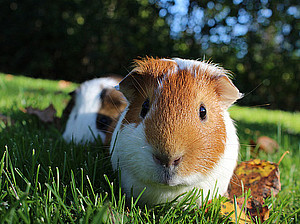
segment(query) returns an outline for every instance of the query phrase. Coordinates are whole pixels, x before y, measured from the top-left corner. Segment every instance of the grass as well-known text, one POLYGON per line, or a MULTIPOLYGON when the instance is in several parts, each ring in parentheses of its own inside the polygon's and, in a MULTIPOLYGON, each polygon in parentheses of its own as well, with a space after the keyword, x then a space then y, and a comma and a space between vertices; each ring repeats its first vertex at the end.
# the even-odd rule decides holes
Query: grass
MULTIPOLYGON (((200 209, 195 202, 195 198, 201 197, 201 192, 190 192, 179 202, 171 202, 153 207, 140 207, 134 199, 126 200, 120 189, 118 182, 118 175, 111 170, 107 149, 101 146, 101 142, 79 146, 72 143, 68 144, 64 142, 61 136, 62 128, 58 129, 55 125, 42 123, 36 117, 24 113, 19 109, 29 106, 44 109, 52 102, 57 111, 57 116, 61 116, 63 110, 69 98, 67 93, 75 88, 75 83, 62 89, 56 81, 32 79, 20 76, 11 76, 0 74, 0 113, 11 118, 7 125, 0 121, 0 223, 7 223, 171 223, 226 223, 230 222, 228 217, 220 215, 220 204, 226 198, 217 198, 211 203, 205 203, 200 209)), ((275 198, 269 198, 266 203, 271 207, 270 217, 265 223, 299 223, 300 191, 300 174, 299 170, 300 158, 300 114, 278 111, 234 106, 230 110, 233 117, 236 121, 241 144, 240 162, 252 158, 248 146, 250 139, 255 139, 261 135, 266 135, 277 140, 280 145, 279 151, 273 154, 260 153, 259 158, 277 162, 281 156, 287 149, 291 152, 283 160, 280 165, 282 190, 275 198)))

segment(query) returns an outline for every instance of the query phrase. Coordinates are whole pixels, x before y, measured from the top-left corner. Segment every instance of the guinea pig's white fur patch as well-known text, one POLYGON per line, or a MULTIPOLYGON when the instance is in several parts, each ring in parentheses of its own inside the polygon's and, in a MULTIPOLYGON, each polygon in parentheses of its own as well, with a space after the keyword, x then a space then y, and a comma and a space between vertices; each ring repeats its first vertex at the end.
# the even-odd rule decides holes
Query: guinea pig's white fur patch
MULTIPOLYGON (((212 198, 214 189, 221 195, 225 193, 237 162, 239 146, 239 143, 234 124, 225 108, 222 109, 221 115, 224 121, 226 131, 226 139, 225 148, 223 153, 220 157, 218 162, 209 172, 204 175, 200 173, 192 173, 189 175, 175 175, 167 185, 159 183, 160 169, 153 159, 153 147, 147 141, 145 133, 145 125, 143 121, 137 124, 133 123, 128 124, 125 117, 130 107, 128 105, 124 112, 123 112, 113 133, 110 149, 112 165, 114 170, 120 170, 122 187, 129 197, 132 192, 135 199, 145 189, 140 201, 143 203, 152 205, 172 200, 181 194, 197 188, 203 190, 203 195, 205 198, 210 190, 210 198, 212 198)), ((172 60, 167 59, 167 61, 172 61, 176 63, 178 67, 171 71, 176 73, 177 69, 190 69, 196 66, 203 66, 208 69, 219 75, 223 74, 227 71, 214 65, 198 61, 186 60, 176 58, 172 60)), ((201 199, 197 202, 201 205, 201 199)), ((167 72, 166 76, 171 75, 167 72)))
POLYGON ((103 143, 105 141, 106 134, 98 130, 96 124, 97 114, 101 106, 101 101, 100 96, 103 89, 108 88, 112 88, 118 84, 118 82, 115 78, 107 77, 105 78, 99 78, 87 81, 81 84, 80 87, 75 90, 75 104, 69 116, 64 133, 63 134, 63 138, 68 142, 72 141, 72 140, 76 143, 83 143, 89 141, 94 141, 94 137, 100 136, 103 143))

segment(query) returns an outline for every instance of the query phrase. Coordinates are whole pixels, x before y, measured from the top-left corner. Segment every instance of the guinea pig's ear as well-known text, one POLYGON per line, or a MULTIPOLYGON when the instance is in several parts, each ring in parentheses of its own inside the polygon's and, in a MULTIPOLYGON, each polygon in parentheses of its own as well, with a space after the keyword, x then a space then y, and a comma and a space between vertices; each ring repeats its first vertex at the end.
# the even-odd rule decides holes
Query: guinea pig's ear
POLYGON ((132 71, 124 78, 122 80, 116 89, 123 93, 123 94, 127 99, 130 103, 132 101, 134 97, 137 90, 138 89, 140 88, 141 77, 137 72, 133 71, 132 71))
POLYGON ((241 94, 237 88, 232 82, 226 75, 221 75, 216 78, 217 86, 217 92, 221 99, 221 103, 226 109, 232 105, 235 101, 241 98, 242 98, 243 94, 241 94))

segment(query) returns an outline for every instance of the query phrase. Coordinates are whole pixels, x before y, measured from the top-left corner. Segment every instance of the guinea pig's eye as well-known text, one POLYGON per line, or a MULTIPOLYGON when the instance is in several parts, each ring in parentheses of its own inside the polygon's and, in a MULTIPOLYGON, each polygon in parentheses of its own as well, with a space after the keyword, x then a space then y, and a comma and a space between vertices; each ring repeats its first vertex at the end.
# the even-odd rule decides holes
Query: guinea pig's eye
POLYGON ((204 105, 201 105, 199 111, 199 115, 201 120, 205 120, 206 119, 206 115, 207 113, 206 109, 204 105))
POLYGON ((150 108, 149 99, 147 98, 142 105, 142 109, 141 110, 140 115, 142 118, 146 118, 145 117, 148 112, 150 108))

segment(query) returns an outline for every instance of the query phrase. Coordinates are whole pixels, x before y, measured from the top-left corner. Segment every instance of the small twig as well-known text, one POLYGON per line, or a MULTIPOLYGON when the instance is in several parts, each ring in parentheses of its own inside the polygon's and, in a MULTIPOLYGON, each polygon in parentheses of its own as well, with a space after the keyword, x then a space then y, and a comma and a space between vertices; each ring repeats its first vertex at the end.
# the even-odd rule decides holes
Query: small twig
POLYGON ((279 165, 285 156, 285 155, 289 153, 289 151, 286 151, 281 157, 278 163, 276 164, 279 165))

